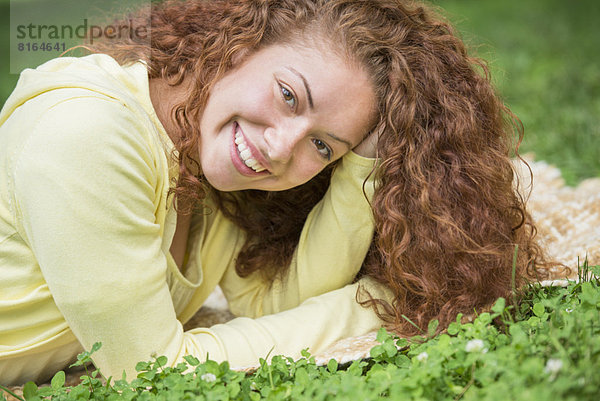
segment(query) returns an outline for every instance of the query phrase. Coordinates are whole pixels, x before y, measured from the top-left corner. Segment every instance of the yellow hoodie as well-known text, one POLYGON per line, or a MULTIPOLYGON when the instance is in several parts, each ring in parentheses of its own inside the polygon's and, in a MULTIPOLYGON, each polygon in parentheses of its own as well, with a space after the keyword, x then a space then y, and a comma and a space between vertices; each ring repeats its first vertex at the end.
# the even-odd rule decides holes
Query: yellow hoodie
MULTIPOLYGON (((349 152, 334 173, 329 191, 307 218, 292 264, 283 279, 267 284, 256 275, 243 279, 235 274, 234 260, 243 242, 243 233, 219 212, 194 216, 190 233, 188 262, 182 275, 169 252, 177 217, 167 193, 175 171, 168 158, 173 145, 157 118, 150 100, 146 67, 141 63, 123 67, 107 55, 93 55, 80 58, 60 58, 22 73, 15 90, 0 113, 0 384, 14 384, 32 379, 42 380, 70 361, 76 353, 98 341, 104 344, 93 360, 106 376, 120 377, 124 369, 131 379, 136 361, 148 360, 152 354, 166 355, 174 365, 185 355, 229 361, 232 366, 255 365, 262 356, 281 354, 297 357, 304 347, 316 353, 339 339, 372 331, 381 324, 373 312, 355 303, 356 284, 350 284, 361 266, 372 237, 374 224, 370 207, 362 192, 363 182, 373 167, 373 161, 349 152), (222 287, 233 313, 241 317, 228 323, 184 332, 181 324, 190 319, 218 284, 222 287)), ((382 294, 371 282, 363 281, 375 295, 382 294)), ((369 197, 373 191, 372 180, 365 185, 369 197)))

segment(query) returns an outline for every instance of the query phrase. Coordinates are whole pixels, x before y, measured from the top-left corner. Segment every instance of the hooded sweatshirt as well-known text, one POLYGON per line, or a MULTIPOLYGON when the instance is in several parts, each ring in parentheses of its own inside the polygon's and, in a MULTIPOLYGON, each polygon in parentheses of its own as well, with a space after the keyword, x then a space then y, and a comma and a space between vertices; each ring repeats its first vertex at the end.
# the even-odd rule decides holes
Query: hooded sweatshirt
MULTIPOLYGON (((133 378, 135 364, 156 355, 167 355, 170 366, 179 363, 185 355, 230 362, 233 367, 253 366, 269 354, 299 357, 303 348, 317 353, 341 338, 364 334, 382 325, 374 313, 354 301, 359 283, 351 284, 362 264, 373 235, 374 221, 362 187, 375 162, 349 152, 335 170, 327 193, 308 216, 290 266, 283 277, 267 283, 257 273, 242 279, 235 273, 235 259, 244 241, 244 233, 218 211, 193 216, 184 268, 180 271, 169 252, 176 225, 176 213, 167 192, 178 171, 169 158, 174 146, 157 118, 150 99, 146 66, 141 62, 122 67, 110 56, 97 54, 80 58, 60 58, 24 71, 0 114, 0 383, 5 385, 46 377, 70 362, 74 354, 99 342, 103 343, 93 361, 106 377, 120 377, 123 371, 133 378), (193 316, 216 286, 220 285, 236 318, 228 323, 184 332, 182 325, 193 316)), ((374 296, 385 297, 384 290, 368 280, 360 280, 374 296)), ((365 185, 366 195, 373 196, 372 178, 365 185)))

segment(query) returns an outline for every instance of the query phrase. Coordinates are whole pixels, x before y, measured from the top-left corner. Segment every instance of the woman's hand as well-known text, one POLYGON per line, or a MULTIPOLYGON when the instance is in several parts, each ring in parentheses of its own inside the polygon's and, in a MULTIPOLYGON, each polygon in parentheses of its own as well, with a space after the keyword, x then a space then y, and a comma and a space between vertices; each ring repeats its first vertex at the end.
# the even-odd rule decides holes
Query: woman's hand
POLYGON ((378 133, 374 131, 368 134, 353 150, 356 154, 364 157, 371 158, 375 158, 377 154, 378 133))

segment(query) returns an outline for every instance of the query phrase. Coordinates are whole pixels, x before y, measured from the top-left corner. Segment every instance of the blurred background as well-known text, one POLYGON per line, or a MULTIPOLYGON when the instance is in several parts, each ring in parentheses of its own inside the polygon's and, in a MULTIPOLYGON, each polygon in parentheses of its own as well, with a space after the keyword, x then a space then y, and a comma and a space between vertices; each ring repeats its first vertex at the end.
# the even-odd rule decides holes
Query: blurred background
MULTIPOLYGON (((526 132, 520 152, 534 152, 536 160, 544 160, 559 167, 568 184, 573 185, 588 177, 600 177, 600 0, 432 0, 433 4, 440 7, 449 20, 457 27, 472 53, 488 60, 494 82, 504 101, 523 122, 526 132)), ((10 73, 10 0, 0 0, 0 107, 4 103, 17 81, 19 75, 10 73)), ((12 0, 17 3, 28 0, 12 0)))

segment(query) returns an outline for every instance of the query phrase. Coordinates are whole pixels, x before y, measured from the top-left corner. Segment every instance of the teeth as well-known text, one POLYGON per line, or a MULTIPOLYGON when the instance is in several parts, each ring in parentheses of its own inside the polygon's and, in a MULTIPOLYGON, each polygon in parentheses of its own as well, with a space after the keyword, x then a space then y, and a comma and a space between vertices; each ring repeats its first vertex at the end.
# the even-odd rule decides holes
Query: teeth
POLYGON ((240 154, 243 160, 245 161, 251 157, 252 155, 249 149, 245 149, 241 151, 240 154))
POLYGON ((266 170, 256 159, 252 158, 252 154, 250 150, 245 142, 243 136, 239 133, 235 133, 235 141, 237 148, 242 160, 245 164, 247 166, 252 169, 256 172, 261 172, 266 170))

